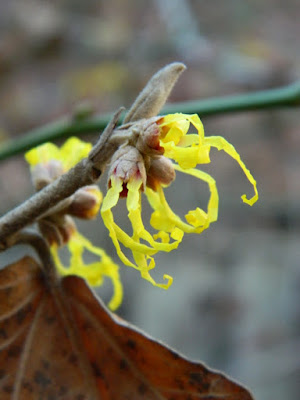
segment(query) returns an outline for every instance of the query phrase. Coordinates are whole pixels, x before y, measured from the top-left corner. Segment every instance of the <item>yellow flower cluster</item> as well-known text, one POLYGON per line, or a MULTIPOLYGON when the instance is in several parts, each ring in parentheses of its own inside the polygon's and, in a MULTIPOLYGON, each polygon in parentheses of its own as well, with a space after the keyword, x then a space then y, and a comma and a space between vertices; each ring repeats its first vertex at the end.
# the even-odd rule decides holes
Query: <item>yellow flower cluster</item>
MULTIPOLYGON (((196 168, 198 164, 210 163, 210 151, 212 147, 224 151, 238 162, 254 189, 254 196, 248 200, 245 194, 241 200, 252 206, 258 199, 256 182, 233 146, 220 136, 205 137, 203 126, 198 115, 172 114, 166 116, 155 118, 135 142, 126 143, 120 147, 111 163, 109 178, 109 188, 102 204, 101 213, 104 223, 108 230, 119 257, 124 264, 139 270, 142 277, 156 286, 167 289, 172 284, 172 277, 165 275, 166 283, 156 283, 148 271, 155 267, 154 255, 160 251, 169 252, 177 248, 185 233, 199 233, 208 228, 211 223, 218 219, 218 194, 215 181, 210 175, 196 168), (210 196, 206 210, 199 207, 186 213, 184 220, 173 212, 164 196, 164 187, 168 186, 175 178, 175 171, 190 175, 207 183, 210 191, 210 196), (128 234, 115 222, 112 210, 116 205, 120 197, 126 197, 126 205, 133 234, 128 234), (149 232, 143 224, 141 198, 143 191, 153 211, 150 223, 155 232, 149 232), (124 247, 132 252, 132 260, 124 252, 124 247), (197 133, 188 133, 191 125, 197 133)), ((94 246, 85 238, 76 231, 70 238, 68 245, 71 255, 69 268, 64 267, 59 258, 56 247, 52 246, 52 253, 59 272, 64 275, 75 274, 84 277, 93 285, 101 284, 104 276, 109 276, 114 285, 115 293, 109 307, 115 308, 120 304, 122 297, 122 287, 119 279, 118 268, 102 249, 94 246), (84 263, 82 256, 84 249, 100 257, 100 261, 88 264, 84 263)), ((32 150, 25 155, 31 167, 54 159, 61 162, 65 171, 75 165, 81 158, 86 157, 91 147, 72 137, 61 149, 51 144, 46 144, 32 150)), ((94 206, 93 215, 99 209, 94 206)))
MULTIPOLYGON (((210 190, 210 197, 206 211, 198 207, 185 215, 185 221, 173 212, 166 200, 163 189, 165 185, 157 181, 154 189, 146 186, 145 194, 153 210, 150 223, 156 231, 153 235, 145 229, 141 214, 142 210, 141 199, 143 184, 142 174, 133 174, 131 178, 126 181, 127 196, 126 203, 129 219, 131 223, 133 234, 129 235, 114 222, 112 209, 117 203, 121 193, 124 193, 124 180, 112 173, 110 177, 110 187, 103 201, 101 212, 104 223, 108 229, 112 240, 116 248, 119 257, 123 263, 139 270, 142 277, 150 281, 153 285, 167 289, 172 284, 172 277, 164 275, 168 283, 156 283, 148 272, 155 267, 154 254, 160 251, 168 252, 177 248, 185 233, 199 233, 208 228, 211 223, 217 220, 218 214, 218 194, 215 181, 210 175, 195 168, 198 164, 210 163, 209 155, 211 147, 215 147, 219 150, 223 150, 236 160, 239 164, 254 188, 255 194, 249 201, 244 194, 242 197, 243 201, 251 205, 258 199, 258 195, 254 178, 241 160, 234 147, 222 137, 217 136, 205 137, 203 126, 198 115, 171 114, 157 120, 156 123, 159 129, 159 147, 163 148, 161 157, 173 160, 173 168, 177 171, 188 174, 206 182, 210 190), (132 251, 134 263, 127 257, 122 250, 120 244, 132 251), (196 130, 198 134, 188 134, 191 123, 196 130)), ((163 175, 163 162, 161 175, 163 175)))

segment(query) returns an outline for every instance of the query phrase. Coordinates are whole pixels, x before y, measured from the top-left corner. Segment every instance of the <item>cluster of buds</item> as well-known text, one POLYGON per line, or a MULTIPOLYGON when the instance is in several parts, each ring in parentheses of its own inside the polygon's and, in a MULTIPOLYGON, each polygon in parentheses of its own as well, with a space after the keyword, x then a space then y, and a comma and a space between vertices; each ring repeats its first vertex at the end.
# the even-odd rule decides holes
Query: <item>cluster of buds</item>
MULTIPOLYGON (((114 287, 114 293, 109 304, 110 309, 116 309, 122 301, 123 291, 119 275, 119 268, 107 254, 100 248, 95 246, 86 238, 78 232, 73 217, 89 220, 94 218, 98 215, 103 196, 97 185, 89 185, 79 189, 72 195, 48 210, 38 221, 39 229, 49 244, 58 272, 62 275, 70 275, 74 274, 85 278, 93 286, 98 286, 102 284, 105 276, 110 278, 114 287), (59 253, 59 248, 63 245, 67 245, 70 253, 69 262, 67 266, 62 262, 59 253), (97 257, 97 261, 86 263, 83 257, 85 250, 97 257)), ((60 148, 51 143, 47 143, 31 150, 24 155, 31 168, 31 174, 34 187, 38 191, 51 183, 89 154, 92 147, 91 143, 86 143, 76 138, 71 138, 60 148)))
MULTIPOLYGON (((72 217, 84 219, 92 219, 96 217, 99 211, 102 200, 102 194, 97 185, 91 185, 80 188, 71 196, 52 209, 48 210, 48 212, 40 218, 38 222, 39 228, 44 237, 50 245, 55 245, 59 247, 67 243, 76 231, 76 226, 72 217)), ((31 175, 33 184, 36 191, 40 190, 54 181, 63 174, 70 165, 70 153, 67 158, 65 157, 69 149, 75 147, 80 148, 79 157, 75 156, 71 163, 75 165, 83 155, 87 155, 91 149, 91 145, 82 142, 75 138, 72 138, 60 149, 51 144, 46 144, 30 151, 26 155, 26 159, 31 165, 31 175), (69 166, 65 165, 64 160, 68 160, 69 166)))
POLYGON ((131 126, 125 126, 122 130, 127 131, 124 135, 126 142, 122 144, 112 157, 108 174, 108 189, 112 186, 111 180, 113 179, 122 181, 122 192, 118 195, 121 197, 127 197, 128 191, 127 186, 128 182, 133 181, 140 183, 139 187, 143 193, 147 186, 155 191, 160 184, 169 185, 175 178, 175 171, 172 162, 164 156, 164 149, 160 144, 161 133, 158 123, 162 118, 155 117, 148 120, 143 120, 131 126))

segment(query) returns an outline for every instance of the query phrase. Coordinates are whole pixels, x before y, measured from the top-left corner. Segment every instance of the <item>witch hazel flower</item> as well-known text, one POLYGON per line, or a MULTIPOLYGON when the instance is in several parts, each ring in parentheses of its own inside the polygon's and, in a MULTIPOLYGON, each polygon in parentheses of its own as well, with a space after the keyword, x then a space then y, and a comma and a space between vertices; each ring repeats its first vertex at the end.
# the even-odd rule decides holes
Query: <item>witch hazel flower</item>
POLYGON ((85 157, 92 162, 100 176, 104 165, 108 164, 108 187, 104 199, 98 187, 90 186, 79 189, 74 195, 60 203, 39 221, 40 229, 51 245, 52 254, 58 270, 62 275, 75 274, 84 277, 93 285, 101 284, 105 275, 110 278, 114 286, 114 295, 109 306, 114 309, 119 305, 122 299, 122 287, 120 282, 118 268, 103 250, 93 245, 77 231, 72 216, 88 219, 94 217, 100 208, 102 218, 121 261, 126 265, 137 269, 142 277, 157 287, 168 289, 174 279, 168 275, 163 275, 163 282, 156 282, 151 275, 151 271, 155 266, 155 255, 160 252, 169 252, 177 249, 185 234, 200 234, 217 220, 219 200, 216 183, 213 177, 197 168, 200 165, 210 163, 210 149, 214 148, 224 151, 236 161, 253 187, 254 193, 252 197, 242 196, 242 201, 251 206, 259 199, 255 180, 232 145, 221 136, 206 136, 199 116, 179 113, 157 116, 179 76, 186 67, 180 63, 173 63, 157 72, 139 95, 126 115, 122 125, 116 129, 114 125, 109 137, 104 134, 100 154, 95 146, 91 151, 91 145, 74 138, 69 139, 61 149, 49 143, 32 150, 25 155, 30 165, 34 184, 37 190, 48 184, 85 157), (183 218, 177 215, 172 209, 165 196, 165 188, 176 183, 176 173, 189 175, 207 184, 210 194, 207 206, 187 210, 183 218), (130 226, 130 232, 120 227, 114 217, 115 206, 122 201, 126 207, 130 226), (71 255, 69 267, 64 266, 59 258, 58 245, 67 244, 71 255), (145 227, 142 214, 142 199, 144 195, 153 211, 150 218, 145 227), (99 257, 97 262, 85 263, 82 257, 85 250, 99 257))
POLYGON ((159 251, 168 252, 177 248, 186 233, 201 233, 217 220, 219 199, 215 180, 208 174, 196 168, 198 164, 210 163, 210 149, 214 147, 227 153, 238 162, 254 189, 254 196, 249 199, 243 194, 242 198, 244 202, 251 205, 257 200, 258 196, 255 180, 232 145, 220 136, 205 137, 203 126, 198 115, 191 115, 178 113, 139 122, 132 127, 133 137, 130 146, 126 146, 117 151, 111 165, 109 172, 109 188, 102 205, 101 212, 104 223, 108 229, 118 255, 123 263, 139 270, 142 276, 156 286, 168 288, 172 282, 172 278, 166 274, 167 283, 156 283, 150 275, 150 270, 155 267, 154 255, 159 251), (183 219, 173 212, 166 199, 164 189, 175 181, 175 172, 187 174, 206 182, 210 191, 210 196, 206 210, 199 207, 188 211, 183 219), (131 236, 118 226, 113 217, 113 209, 121 197, 126 197, 126 207, 133 232, 131 236), (146 230, 142 218, 142 194, 143 192, 153 210, 150 220, 153 232, 146 230), (133 261, 128 257, 122 249, 122 246, 132 251, 133 261), (196 133, 188 133, 191 125, 196 133), (140 136, 136 133, 140 128, 140 136))
MULTIPOLYGON (((101 209, 101 214, 105 225, 109 231, 112 240, 116 248, 118 256, 124 264, 140 270, 142 277, 148 280, 156 286, 167 288, 171 283, 171 277, 166 275, 165 278, 169 281, 165 284, 157 284, 153 279, 149 273, 150 269, 154 268, 155 264, 152 256, 159 251, 171 251, 179 245, 180 232, 174 243, 164 243, 159 240, 157 241, 144 227, 141 214, 142 209, 141 202, 141 192, 145 191, 147 180, 147 175, 145 162, 141 153, 134 146, 125 146, 115 153, 109 172, 108 191, 104 199, 101 209), (120 197, 126 197, 126 205, 133 232, 131 237, 115 223, 112 211, 120 197), (130 261, 121 248, 121 245, 131 249, 134 260, 134 262, 130 261)), ((173 236, 176 237, 175 231, 173 236)))

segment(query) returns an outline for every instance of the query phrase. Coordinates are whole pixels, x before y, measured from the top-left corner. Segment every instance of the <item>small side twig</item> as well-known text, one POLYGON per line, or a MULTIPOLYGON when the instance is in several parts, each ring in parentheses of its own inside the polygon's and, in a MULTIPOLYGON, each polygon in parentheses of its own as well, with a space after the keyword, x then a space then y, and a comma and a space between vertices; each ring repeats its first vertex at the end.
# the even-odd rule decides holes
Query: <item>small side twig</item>
POLYGON ((14 235, 10 237, 6 244, 8 248, 17 245, 25 244, 31 246, 36 252, 41 262, 42 266, 44 272, 51 281, 52 283, 57 279, 57 275, 55 266, 50 252, 49 247, 45 239, 38 233, 34 231, 28 230, 23 230, 18 232, 14 235))

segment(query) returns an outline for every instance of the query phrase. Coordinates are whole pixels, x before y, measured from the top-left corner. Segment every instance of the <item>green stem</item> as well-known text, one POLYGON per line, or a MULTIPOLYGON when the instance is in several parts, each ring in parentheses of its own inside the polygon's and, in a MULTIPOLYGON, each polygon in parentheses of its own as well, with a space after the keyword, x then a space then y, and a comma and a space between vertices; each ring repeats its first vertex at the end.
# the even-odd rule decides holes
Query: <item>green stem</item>
MULTIPOLYGON (((170 104, 164 107, 161 113, 162 115, 166 114, 179 112, 186 113, 196 113, 201 117, 236 112, 280 108, 295 107, 300 105, 300 81, 293 84, 280 88, 261 91, 239 95, 235 95, 213 98, 205 100, 189 101, 181 103, 170 104)), ((67 117, 33 130, 16 139, 8 141, 0 146, 0 160, 3 160, 14 155, 21 153, 44 142, 69 137, 73 135, 82 135, 90 133, 96 133, 104 129, 113 114, 106 114, 85 119, 77 120, 73 120, 67 117)))

